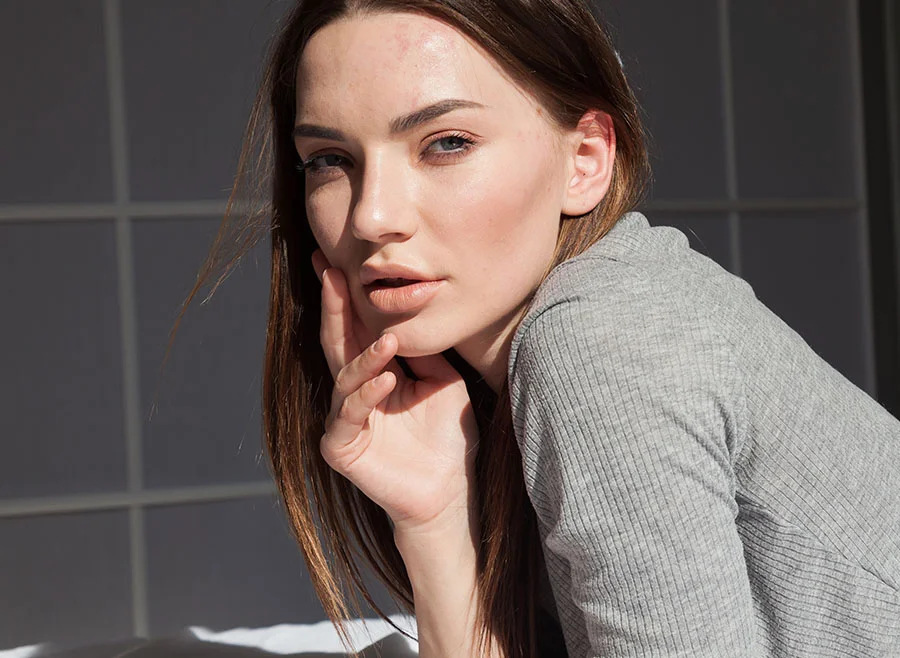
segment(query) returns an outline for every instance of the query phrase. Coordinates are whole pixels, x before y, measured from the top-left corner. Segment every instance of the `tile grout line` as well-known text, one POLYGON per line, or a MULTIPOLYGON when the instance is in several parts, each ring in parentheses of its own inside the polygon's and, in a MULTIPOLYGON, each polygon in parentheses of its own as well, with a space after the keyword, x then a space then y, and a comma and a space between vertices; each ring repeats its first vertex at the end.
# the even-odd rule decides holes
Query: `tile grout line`
MULTIPOLYGON (((44 204, 0 205, 0 222, 80 221, 89 220, 114 220, 123 214, 132 220, 178 218, 220 218, 225 214, 226 201, 200 200, 196 201, 63 204, 44 204)), ((712 200, 693 199, 679 200, 653 200, 642 205, 646 210, 676 212, 739 212, 743 211, 776 212, 858 209, 858 200, 849 198, 737 199, 712 200)))
POLYGON ((885 21, 888 26, 887 52, 889 137, 893 146, 890 150, 891 154, 891 166, 894 174, 891 181, 891 188, 893 192, 894 221, 900 220, 900 67, 900 38, 890 26, 898 25, 898 6, 896 0, 887 0, 885 21))
POLYGON ((900 227, 900 36, 894 28, 898 23, 900 8, 895 0, 886 0, 884 19, 887 26, 886 35, 886 52, 888 133, 890 158, 889 165, 893 175, 889 182, 892 198, 890 209, 894 244, 892 246, 895 254, 900 250, 900 236, 897 231, 900 227))
MULTIPOLYGON (((115 216, 116 239, 119 287, 120 322, 122 347, 122 368, 128 491, 133 494, 142 491, 141 434, 139 381, 137 346, 137 322, 134 294, 135 290, 131 222, 126 210, 130 194, 129 183, 127 139, 120 5, 118 0, 103 0, 103 7, 109 101, 112 156, 112 165, 117 212, 115 216)), ((149 624, 147 586, 147 568, 143 508, 138 502, 129 505, 129 525, 133 634, 139 637, 148 637, 149 624)))
POLYGON ((861 284, 862 325, 864 340, 865 384, 870 395, 876 397, 876 369, 874 323, 874 312, 872 298, 871 257, 869 243, 869 214, 867 180, 868 173, 866 160, 862 78, 862 65, 858 0, 851 0, 847 3, 848 15, 847 28, 849 32, 851 82, 853 97, 852 107, 853 117, 852 125, 855 138, 855 166, 857 194, 860 202, 855 213, 857 226, 861 284))
POLYGON ((743 271, 740 244, 740 221, 738 191, 736 141, 735 131, 736 127, 734 93, 734 84, 730 21, 730 9, 729 0, 719 0, 720 71, 723 88, 722 92, 726 174, 726 186, 730 207, 728 211, 729 241, 729 250, 731 261, 732 273, 740 277, 743 271))
POLYGON ((17 222, 73 220, 73 221, 115 219, 123 214, 135 219, 154 218, 180 218, 220 216, 225 212, 227 202, 214 200, 199 200, 195 201, 98 203, 27 204, 9 205, 0 204, 0 221, 17 222))

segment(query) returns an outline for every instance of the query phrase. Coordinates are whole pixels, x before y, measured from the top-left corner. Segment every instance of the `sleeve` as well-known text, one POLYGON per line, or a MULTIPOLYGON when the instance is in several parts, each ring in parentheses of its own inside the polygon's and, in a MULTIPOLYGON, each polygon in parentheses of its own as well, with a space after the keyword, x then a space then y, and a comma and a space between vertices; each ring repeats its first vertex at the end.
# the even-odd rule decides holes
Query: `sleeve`
MULTIPOLYGON (((588 635, 589 655, 607 658, 642 657, 742 658, 763 655, 755 643, 755 620, 746 564, 736 522, 735 478, 731 465, 742 400, 739 376, 730 346, 682 303, 637 296, 615 303, 578 299, 557 303, 542 311, 525 329, 510 367, 510 386, 515 432, 522 453, 526 487, 538 516, 545 553, 566 566, 572 583, 553 583, 557 606, 576 618, 588 635)), ((563 623, 568 647, 579 646, 563 623)))

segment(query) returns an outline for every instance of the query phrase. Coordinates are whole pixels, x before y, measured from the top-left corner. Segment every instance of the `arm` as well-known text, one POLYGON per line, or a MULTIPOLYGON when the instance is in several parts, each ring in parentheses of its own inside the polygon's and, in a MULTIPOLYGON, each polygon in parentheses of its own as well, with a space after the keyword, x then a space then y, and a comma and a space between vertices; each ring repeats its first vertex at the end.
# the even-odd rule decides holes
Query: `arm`
POLYGON ((583 618, 589 645, 581 650, 608 658, 647 657, 742 658, 761 655, 755 639, 755 618, 742 543, 736 527, 735 479, 730 460, 739 423, 742 388, 729 348, 689 302, 675 294, 661 295, 651 286, 633 286, 624 294, 600 289, 603 299, 577 298, 547 308, 526 328, 512 368, 511 386, 516 432, 523 458, 526 486, 545 532, 544 549, 569 566, 572 583, 565 606, 583 618))
MULTIPOLYGON (((476 587, 476 550, 469 525, 461 523, 448 525, 428 534, 420 533, 409 535, 395 533, 395 542, 404 561, 412 585, 418 634, 420 658, 433 658, 475 656, 473 640, 477 608, 476 587)), ((504 658, 496 650, 483 658, 504 658)))

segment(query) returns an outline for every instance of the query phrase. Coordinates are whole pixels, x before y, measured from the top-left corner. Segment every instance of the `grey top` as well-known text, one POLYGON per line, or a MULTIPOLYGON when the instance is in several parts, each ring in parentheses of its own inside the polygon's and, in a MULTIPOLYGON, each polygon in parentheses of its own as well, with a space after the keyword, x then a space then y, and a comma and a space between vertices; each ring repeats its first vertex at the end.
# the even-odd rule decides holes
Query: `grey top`
POLYGON ((686 236, 675 227, 651 226, 644 215, 630 212, 586 252, 556 267, 537 291, 535 303, 513 335, 508 371, 515 433, 522 454, 526 487, 537 514, 550 588, 541 601, 560 621, 569 656, 735 658, 754 656, 807 657, 900 656, 900 421, 816 354, 807 343, 758 299, 749 284, 690 247, 686 236))

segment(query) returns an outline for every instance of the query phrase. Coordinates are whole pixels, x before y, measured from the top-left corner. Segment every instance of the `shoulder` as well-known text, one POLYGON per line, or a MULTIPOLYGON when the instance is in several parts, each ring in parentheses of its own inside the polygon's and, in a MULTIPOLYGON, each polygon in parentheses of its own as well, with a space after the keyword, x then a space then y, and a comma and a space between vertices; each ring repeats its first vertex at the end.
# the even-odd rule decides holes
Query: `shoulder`
POLYGON ((744 404, 745 386, 732 341, 723 334, 717 293, 710 292, 707 278, 677 264, 609 259, 604 256, 583 254, 555 270, 538 292, 513 336, 508 363, 508 382, 513 414, 524 419, 526 415, 552 416, 552 408, 589 409, 593 415, 608 413, 673 417, 698 412, 710 415, 715 407, 737 418, 744 404))
POLYGON ((560 270, 539 295, 515 333, 509 359, 508 384, 513 426, 526 467, 536 473, 548 450, 566 454, 568 462, 606 460, 613 464, 628 464, 633 459, 663 458, 674 450, 690 453, 700 446, 725 464, 740 452, 746 428, 746 384, 732 344, 723 335, 708 295, 692 293, 694 282, 675 271, 617 261, 582 259, 560 270))
POLYGON ((662 356, 693 347, 705 342, 715 341, 716 325, 714 308, 702 294, 691 294, 697 283, 684 280, 688 275, 676 268, 614 260, 599 255, 587 256, 583 255, 557 267, 535 294, 533 301, 513 335, 508 364, 510 378, 514 377, 520 360, 553 358, 558 361, 576 360, 587 352, 596 360, 624 357, 631 353, 642 353, 662 356))
POLYGON ((652 226, 641 213, 628 213, 601 239, 581 253, 555 267, 535 293, 511 340, 507 374, 511 393, 523 382, 552 383, 574 377, 598 376, 605 371, 625 369, 635 384, 647 386, 662 381, 683 378, 686 372, 708 371, 718 377, 723 369, 734 368, 734 346, 740 342, 756 300, 751 287, 707 257, 691 248, 684 233, 670 226, 652 226), (637 379, 643 372, 645 381, 637 379))
POLYGON ((508 386, 512 424, 527 476, 526 483, 534 489, 551 476, 546 469, 558 469, 561 479, 580 472, 584 463, 596 470, 600 462, 613 472, 637 473, 631 466, 638 462, 661 473, 684 455, 711 454, 719 473, 730 473, 732 460, 741 453, 747 431, 746 384, 732 345, 723 336, 712 308, 703 295, 690 295, 691 284, 674 276, 661 276, 659 270, 621 262, 579 263, 567 273, 560 271, 551 288, 544 291, 515 333, 516 342, 509 359, 508 386), (594 268, 604 272, 585 287, 582 276, 594 268))

